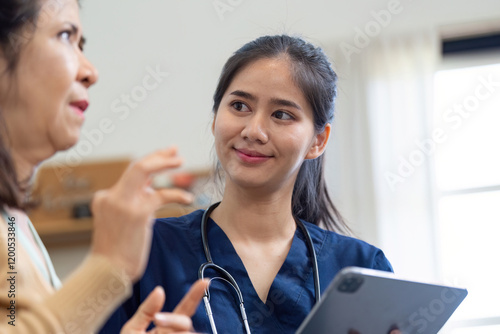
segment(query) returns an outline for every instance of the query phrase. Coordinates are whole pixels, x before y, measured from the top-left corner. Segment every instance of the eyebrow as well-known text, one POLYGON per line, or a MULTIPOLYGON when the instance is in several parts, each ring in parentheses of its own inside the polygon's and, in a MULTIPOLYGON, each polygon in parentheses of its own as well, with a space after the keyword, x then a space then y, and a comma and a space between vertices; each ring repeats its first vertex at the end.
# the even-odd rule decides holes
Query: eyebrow
POLYGON ((71 30, 73 34, 77 34, 79 30, 79 28, 73 23, 69 21, 64 22, 69 25, 71 28, 71 30))
MULTIPOLYGON (((284 99, 276 98, 271 98, 271 103, 274 104, 282 106, 290 107, 295 108, 299 110, 303 110, 302 109, 299 105, 292 101, 284 99)), ((255 96, 247 92, 239 90, 237 90, 232 92, 231 91, 230 95, 234 95, 251 100, 252 101, 256 101, 257 99, 255 96)))

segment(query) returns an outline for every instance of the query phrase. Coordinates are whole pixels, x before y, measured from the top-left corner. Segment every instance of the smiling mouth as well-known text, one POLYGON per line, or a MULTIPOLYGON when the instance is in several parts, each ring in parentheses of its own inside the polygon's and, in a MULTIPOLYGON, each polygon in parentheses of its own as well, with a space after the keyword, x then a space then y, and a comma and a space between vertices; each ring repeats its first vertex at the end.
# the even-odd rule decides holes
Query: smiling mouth
POLYGON ((258 164, 267 161, 273 157, 260 153, 261 152, 252 151, 244 149, 238 149, 234 148, 235 151, 237 155, 240 159, 242 161, 245 163, 252 164, 258 164))
POLYGON ((233 148, 237 151, 245 155, 252 157, 263 157, 270 158, 271 156, 263 154, 259 152, 245 149, 241 149, 233 148))

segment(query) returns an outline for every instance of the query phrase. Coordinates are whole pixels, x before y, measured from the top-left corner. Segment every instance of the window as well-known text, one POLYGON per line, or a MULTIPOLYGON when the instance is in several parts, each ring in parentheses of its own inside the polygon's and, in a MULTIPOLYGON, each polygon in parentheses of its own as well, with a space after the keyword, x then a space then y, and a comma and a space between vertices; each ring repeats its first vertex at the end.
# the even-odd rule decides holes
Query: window
POLYGON ((444 134, 442 143, 437 145, 434 162, 434 170, 437 202, 436 211, 437 257, 441 278, 450 284, 466 287, 470 293, 451 319, 444 332, 455 334, 481 334, 500 333, 500 68, 500 50, 488 54, 444 55, 443 68, 435 74, 435 104, 432 127, 441 129, 444 134))

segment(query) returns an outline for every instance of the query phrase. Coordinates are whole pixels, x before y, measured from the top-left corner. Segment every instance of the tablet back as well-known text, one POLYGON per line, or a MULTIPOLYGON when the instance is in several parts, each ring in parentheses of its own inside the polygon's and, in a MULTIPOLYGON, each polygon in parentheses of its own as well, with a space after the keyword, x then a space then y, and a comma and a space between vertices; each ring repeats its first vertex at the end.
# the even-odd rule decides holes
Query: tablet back
POLYGON ((423 333, 428 334, 436 334, 467 295, 467 290, 458 288, 417 282, 399 279, 391 273, 368 269, 349 267, 340 271, 322 296, 322 300, 315 306, 299 328, 296 334, 347 334, 351 329, 363 334, 387 334, 392 328, 399 328, 403 334, 423 333))

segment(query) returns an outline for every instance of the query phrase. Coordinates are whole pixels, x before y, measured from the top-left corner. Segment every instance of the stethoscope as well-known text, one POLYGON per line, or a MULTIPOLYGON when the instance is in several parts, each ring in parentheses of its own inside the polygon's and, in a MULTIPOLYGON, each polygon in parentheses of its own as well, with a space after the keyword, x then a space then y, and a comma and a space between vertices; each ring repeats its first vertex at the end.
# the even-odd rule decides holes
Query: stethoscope
MULTIPOLYGON (((244 305, 243 297, 240 289, 234 278, 224 269, 213 262, 208 244, 207 229, 207 223, 211 213, 220 203, 220 202, 211 205, 203 214, 201 222, 201 234, 204 251, 207 261, 200 266, 198 274, 199 279, 203 279, 205 269, 215 269, 221 277, 219 278, 230 284, 234 289, 238 295, 240 311, 244 326, 247 334, 251 333, 244 305)), ((312 255, 314 287, 315 291, 315 300, 317 304, 320 300, 320 289, 319 274, 316 254, 311 237, 307 229, 299 219, 295 219, 297 225, 306 237, 306 241, 309 253, 312 255)), ((207 289, 203 298, 205 309, 210 322, 213 334, 217 334, 217 331, 211 308, 209 299, 210 297, 207 289)))

